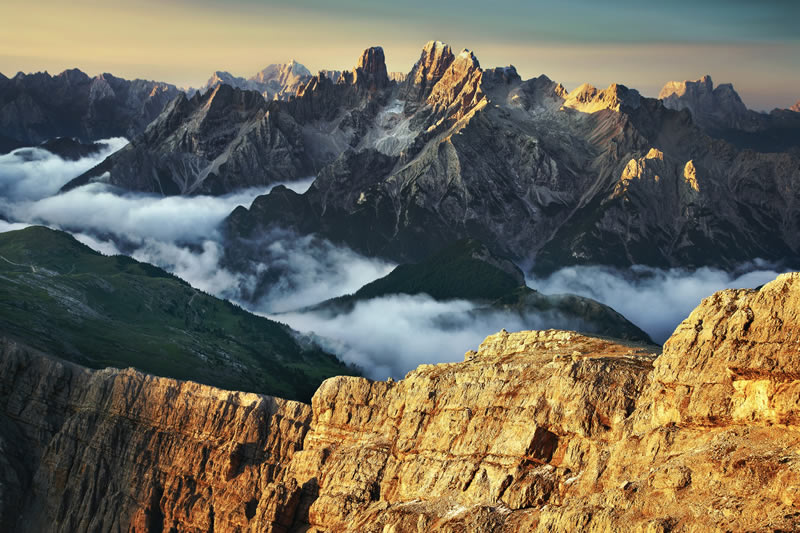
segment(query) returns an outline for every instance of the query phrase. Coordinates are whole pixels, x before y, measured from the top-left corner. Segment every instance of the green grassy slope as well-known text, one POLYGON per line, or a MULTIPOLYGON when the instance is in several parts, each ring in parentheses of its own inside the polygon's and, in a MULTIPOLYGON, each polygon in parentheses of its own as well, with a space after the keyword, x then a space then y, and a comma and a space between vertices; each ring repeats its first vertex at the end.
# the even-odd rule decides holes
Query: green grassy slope
POLYGON ((470 313, 475 316, 488 315, 499 311, 515 313, 533 328, 542 323, 541 318, 545 316, 548 327, 563 329, 576 329, 583 332, 650 344, 652 340, 646 333, 613 309, 592 299, 574 295, 544 295, 526 286, 523 273, 511 261, 494 255, 481 242, 474 240, 460 240, 420 263, 400 265, 387 275, 364 286, 353 294, 331 299, 303 310, 333 314, 348 313, 361 301, 397 294, 427 294, 438 301, 461 299, 476 302, 479 306, 470 313))
POLYGON ((330 376, 354 373, 335 357, 316 348, 301 346, 287 326, 253 315, 230 303, 205 294, 159 268, 123 256, 107 257, 93 251, 65 233, 41 227, 30 228, 0 234, 0 332, 65 359, 94 368, 131 366, 152 374, 197 381, 228 389, 249 391, 308 401, 322 380, 330 376))

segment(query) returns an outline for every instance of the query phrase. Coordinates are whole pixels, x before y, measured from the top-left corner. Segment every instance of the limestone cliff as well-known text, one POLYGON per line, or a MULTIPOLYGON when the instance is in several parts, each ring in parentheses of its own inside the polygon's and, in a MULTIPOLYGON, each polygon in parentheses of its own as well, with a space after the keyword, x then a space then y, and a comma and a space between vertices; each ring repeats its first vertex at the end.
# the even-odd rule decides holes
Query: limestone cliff
POLYGON ((32 354, 8 342, 3 345, 0 397, 4 417, 1 497, 6 527, 15 522, 17 506, 24 504, 18 530, 114 530, 249 531, 644 531, 795 531, 800 529, 800 434, 796 404, 800 385, 800 274, 785 274, 759 290, 724 291, 706 299, 677 329, 659 356, 640 347, 561 331, 497 333, 459 363, 421 366, 399 382, 373 382, 360 378, 333 378, 322 384, 310 407, 254 395, 244 395, 122 371, 90 372, 32 354))
POLYGON ((253 394, 225 391, 198 384, 148 376, 131 369, 92 371, 50 358, 6 339, 0 343, 0 412, 0 530, 5 531, 135 531, 233 531, 245 529, 249 523, 261 524, 258 530, 278 528, 285 516, 291 521, 293 500, 280 494, 269 495, 271 481, 280 479, 294 452, 301 447, 310 419, 310 408, 305 404, 253 394))

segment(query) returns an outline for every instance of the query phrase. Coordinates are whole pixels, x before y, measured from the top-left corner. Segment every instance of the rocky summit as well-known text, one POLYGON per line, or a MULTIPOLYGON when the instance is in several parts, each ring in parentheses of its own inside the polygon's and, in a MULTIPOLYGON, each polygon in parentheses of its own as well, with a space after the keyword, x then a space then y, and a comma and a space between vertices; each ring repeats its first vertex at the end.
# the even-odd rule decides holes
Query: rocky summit
POLYGON ((337 376, 324 382, 309 406, 264 396, 238 393, 122 370, 91 371, 56 360, 9 339, 0 344, 1 477, 0 528, 24 531, 417 531, 796 531, 800 526, 800 419, 797 413, 800 336, 800 274, 785 274, 757 290, 726 290, 707 298, 676 330, 659 354, 637 346, 563 331, 501 332, 489 337, 460 363, 423 365, 396 383, 337 376))

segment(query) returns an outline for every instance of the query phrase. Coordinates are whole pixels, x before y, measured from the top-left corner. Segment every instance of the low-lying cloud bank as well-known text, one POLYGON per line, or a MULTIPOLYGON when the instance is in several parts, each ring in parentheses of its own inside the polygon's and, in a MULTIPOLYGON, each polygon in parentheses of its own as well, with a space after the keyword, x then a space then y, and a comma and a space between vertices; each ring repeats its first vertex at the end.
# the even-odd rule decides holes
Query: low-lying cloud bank
POLYGON ((125 146, 129 142, 124 138, 112 138, 98 142, 105 146, 98 153, 72 161, 66 160, 44 149, 36 147, 21 148, 0 156, 0 198, 13 202, 38 200, 57 193, 60 188, 70 180, 97 165, 110 155, 125 146))
POLYGON ((320 336, 318 342, 347 362, 356 364, 372 379, 384 380, 390 377, 399 379, 419 365, 460 361, 468 350, 476 349, 486 336, 504 329, 511 331, 554 328, 557 324, 563 329, 580 329, 583 325, 553 312, 521 315, 514 312, 490 311, 478 311, 475 304, 466 300, 437 301, 426 295, 394 295, 360 302, 348 313, 336 315, 323 311, 279 314, 269 317, 287 324, 299 331, 320 336))
POLYGON ((564 268, 545 278, 532 278, 527 281, 529 286, 546 294, 571 293, 592 298, 612 307, 649 334, 655 342, 662 343, 669 337, 680 322, 706 297, 720 290, 728 288, 754 288, 774 279, 780 272, 771 266, 760 262, 742 266, 743 274, 731 274, 717 269, 703 268, 693 271, 682 269, 660 269, 638 266, 626 271, 601 266, 581 266, 564 268))
MULTIPOLYGON (((321 312, 290 312, 353 291, 390 271, 392 263, 368 258, 316 236, 299 236, 289 231, 275 230, 264 236, 257 245, 263 252, 260 259, 232 270, 223 260, 223 244, 219 225, 237 205, 249 206, 256 196, 266 193, 271 187, 241 191, 224 196, 166 197, 125 192, 98 182, 56 195, 62 185, 102 160, 108 152, 71 163, 37 148, 0 157, 0 232, 19 229, 34 223, 70 231, 78 240, 107 255, 124 253, 172 272, 203 291, 236 301, 250 309, 286 323, 303 332, 316 334, 329 350, 364 369, 366 375, 376 379, 399 378, 419 364, 458 361, 468 349, 475 349, 486 336, 502 329, 512 330, 548 328, 577 329, 582 327, 560 316, 524 316, 511 312, 477 312, 473 303, 463 301, 437 302, 426 296, 392 296, 358 303, 352 311, 335 317, 321 312)), ((745 275, 734 275, 708 268, 690 272, 678 269, 666 270, 638 267, 625 272, 601 267, 569 267, 542 279, 529 279, 530 286, 546 294, 571 293, 591 297, 616 309, 648 333, 657 342, 663 342, 704 296, 727 287, 756 287, 774 278, 779 272, 768 265, 753 264, 745 275)), ((314 182, 312 177, 284 184, 301 194, 314 182)), ((109 150, 119 149, 125 140, 108 140, 109 150)))
MULTIPOLYGON (((364 284, 386 274, 394 266, 386 262, 368 259, 347 249, 316 237, 300 237, 291 232, 277 231, 263 239, 269 262, 254 264, 248 272, 233 272, 222 266, 223 248, 219 225, 236 206, 249 206, 256 197, 268 193, 275 185, 249 189, 222 196, 164 196, 129 192, 101 183, 92 183, 57 195, 62 186, 81 173, 99 163, 108 155, 126 144, 124 138, 103 141, 109 148, 96 155, 73 162, 65 160, 40 148, 25 148, 0 157, 0 231, 8 231, 38 224, 69 231, 81 242, 106 255, 124 253, 138 260, 154 264, 174 273, 194 286, 211 294, 239 301, 253 294, 253 286, 262 285, 255 307, 270 312, 279 312, 313 304, 326 299, 355 291, 364 284)), ((313 176, 281 184, 299 193, 305 192, 315 180, 313 176)))

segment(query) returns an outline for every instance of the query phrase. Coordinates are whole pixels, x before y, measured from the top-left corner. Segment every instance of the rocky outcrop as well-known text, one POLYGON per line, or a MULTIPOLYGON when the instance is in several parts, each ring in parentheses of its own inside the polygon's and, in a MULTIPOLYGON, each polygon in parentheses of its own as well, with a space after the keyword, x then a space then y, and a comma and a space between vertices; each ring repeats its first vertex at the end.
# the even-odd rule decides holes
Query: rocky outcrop
POLYGON ((144 130, 180 92, 176 87, 164 83, 141 80, 125 80, 105 73, 92 78, 77 69, 71 69, 52 77, 46 72, 26 75, 21 72, 12 78, 0 77, 0 131, 7 137, 22 145, 34 145, 58 137, 74 137, 84 142, 113 137, 133 138, 144 130))
POLYGON ((352 83, 368 91, 375 91, 386 87, 390 83, 385 62, 384 50, 380 47, 372 47, 365 50, 359 59, 356 67, 352 72, 352 83))
POLYGON ((399 382, 374 382, 361 378, 333 378, 323 383, 309 407, 255 395, 245 395, 123 371, 107 370, 94 373, 59 363, 10 342, 2 343, 0 400, 6 423, 2 427, 3 520, 22 531, 106 529, 216 531, 746 531, 793 531, 800 528, 800 428, 796 411, 799 376, 795 347, 800 343, 800 274, 784 274, 759 290, 724 291, 706 299, 678 328, 659 355, 635 346, 556 330, 493 334, 460 363, 421 366, 399 382))
POLYGON ((0 526, 3 531, 118 531, 243 531, 251 524, 254 531, 281 530, 297 503, 271 484, 282 475, 295 451, 301 448, 311 415, 308 405, 260 395, 225 391, 198 384, 148 376, 130 369, 93 371, 55 360, 7 339, 0 341, 0 407, 3 422, 0 427, 0 526))

